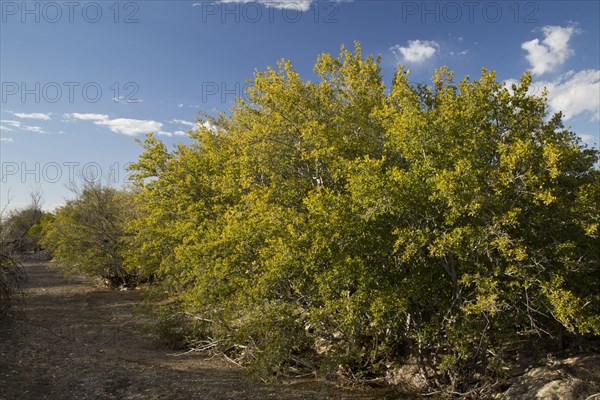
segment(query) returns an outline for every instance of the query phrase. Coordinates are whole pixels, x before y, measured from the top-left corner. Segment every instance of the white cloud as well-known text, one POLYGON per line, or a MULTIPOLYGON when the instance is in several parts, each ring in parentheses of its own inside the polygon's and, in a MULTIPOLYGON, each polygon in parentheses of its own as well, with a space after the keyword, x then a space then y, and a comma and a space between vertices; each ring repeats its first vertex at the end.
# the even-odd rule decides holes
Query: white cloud
POLYGON ((176 107, 181 108, 185 106, 183 105, 185 104, 181 103, 176 105, 178 106, 176 107))
POLYGON ((552 81, 543 81, 537 83, 542 87, 547 87, 549 104, 554 112, 562 111, 566 120, 580 114, 586 113, 591 115, 592 120, 600 121, 600 70, 584 70, 576 73, 572 71, 562 75, 552 81))
POLYGON ((580 134, 578 135, 583 141, 592 143, 593 142, 599 138, 592 135, 586 134, 580 134))
MULTIPOLYGON (((578 72, 570 71, 551 81, 535 81, 531 83, 528 93, 532 95, 540 95, 545 87, 548 91, 548 102, 553 113, 562 111, 566 121, 578 115, 585 114, 590 115, 591 119, 596 121, 600 120, 600 70, 584 70, 578 72)), ((519 81, 514 79, 509 79, 504 81, 507 88, 512 93, 511 86, 514 84, 519 86, 519 81)))
MULTIPOLYGON (((295 10, 305 12, 309 10, 312 4, 318 0, 217 0, 217 2, 222 3, 256 3, 261 4, 265 6, 274 8, 295 10)), ((207 3, 197 2, 192 4, 193 7, 201 6, 207 3)), ((354 0, 333 0, 340 3, 347 2, 351 2, 354 0)))
MULTIPOLYGON (((311 4, 316 0, 220 0, 219 3, 258 3, 270 7, 282 9, 286 9, 302 11, 309 11, 311 4)), ((204 3, 197 2, 192 4, 193 7, 200 6, 204 3)))
POLYGON ((133 136, 153 132, 163 136, 172 136, 172 133, 168 132, 162 130, 163 125, 160 121, 123 118, 112 119, 107 115, 103 114, 85 113, 87 114, 75 113, 68 113, 63 116, 70 119, 93 121, 97 125, 107 127, 113 132, 133 136))
POLYGON ((143 134, 151 132, 161 133, 162 131, 163 124, 160 122, 152 120, 144 120, 124 118, 118 118, 110 120, 112 119, 95 120, 95 124, 108 127, 112 132, 124 134, 130 136, 135 136, 138 134, 143 134))
POLYGON ((214 133, 217 133, 222 129, 218 127, 210 122, 210 121, 207 120, 200 124, 199 125, 204 127, 210 131, 214 133))
POLYGON ((2 126, 2 130, 5 130, 10 131, 16 129, 34 132, 37 133, 48 133, 42 129, 44 128, 42 128, 38 126, 34 126, 24 125, 19 121, 13 120, 0 120, 0 124, 5 124, 2 126), (6 125, 10 126, 10 128, 9 129, 6 125))
POLYGON ((192 122, 184 120, 178 119, 174 119, 169 122, 173 123, 188 126, 192 127, 196 126, 196 124, 192 122))
POLYGON ((28 126, 24 125, 20 127, 22 128, 21 129, 29 131, 36 133, 47 133, 47 132, 43 130, 44 129, 38 126, 28 126))
POLYGON ((52 113, 22 113, 12 112, 12 114, 19 118, 27 119, 46 120, 50 120, 51 118, 52 113))
POLYGON ((542 29, 544 37, 540 43, 540 39, 535 39, 522 43, 521 48, 528 52, 526 57, 530 64, 534 75, 541 75, 547 72, 553 71, 559 66, 563 64, 575 52, 569 46, 569 41, 572 35, 578 31, 573 27, 545 26, 542 29))
POLYGON ((407 63, 420 64, 435 56, 436 52, 438 52, 440 47, 435 41, 413 40, 408 42, 408 47, 403 47, 399 45, 393 46, 391 50, 399 62, 407 63))
POLYGON ((21 127, 21 123, 20 121, 10 120, 0 120, 0 123, 4 124, 17 128, 21 127))
POLYGON ((186 136, 187 134, 186 132, 179 130, 178 130, 174 132, 174 135, 179 136, 186 136))
POLYGON ((109 119, 109 116, 104 114, 84 113, 70 113, 68 114, 64 114, 64 117, 67 118, 82 120, 96 120, 100 121, 109 119))
POLYGON ((457 52, 452 51, 451 50, 449 54, 452 56, 462 56, 468 54, 469 49, 466 50, 461 51, 457 52))
POLYGON ((7 143, 13 142, 13 139, 10 137, 1 137, 0 140, 0 142, 9 142, 7 143))
POLYGON ((11 128, 9 128, 5 126, 0 125, 0 131, 13 131, 13 129, 11 128))
MULTIPOLYGON (((517 89, 520 85, 520 81, 517 79, 508 79, 503 81, 503 83, 510 94, 512 95, 514 94, 514 90, 512 88, 514 84, 517 89)), ((537 83, 533 81, 530 85, 527 93, 530 95, 538 95, 542 92, 543 88, 541 89, 539 88, 537 83)))

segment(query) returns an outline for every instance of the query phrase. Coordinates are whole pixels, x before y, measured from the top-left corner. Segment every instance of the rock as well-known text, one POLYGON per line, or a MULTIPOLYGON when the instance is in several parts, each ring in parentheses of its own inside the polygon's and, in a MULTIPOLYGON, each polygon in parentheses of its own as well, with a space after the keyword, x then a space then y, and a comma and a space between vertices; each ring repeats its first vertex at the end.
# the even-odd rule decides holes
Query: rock
POLYGON ((421 372, 418 366, 414 364, 406 364, 400 367, 388 370, 386 374, 385 382, 393 386, 400 386, 404 387, 408 386, 409 389, 416 391, 423 391, 427 386, 427 381, 421 372))
POLYGON ((600 399, 600 355, 588 355, 553 361, 550 365, 532 368, 524 374, 514 379, 510 388, 498 397, 502 400, 584 400, 600 399))

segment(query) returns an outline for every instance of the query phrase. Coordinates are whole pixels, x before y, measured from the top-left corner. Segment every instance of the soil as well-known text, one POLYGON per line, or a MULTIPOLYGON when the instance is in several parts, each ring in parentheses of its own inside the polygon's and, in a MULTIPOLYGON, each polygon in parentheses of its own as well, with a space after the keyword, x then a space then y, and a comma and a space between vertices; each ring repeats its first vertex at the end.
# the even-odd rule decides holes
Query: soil
POLYGON ((296 380, 270 385, 245 380, 240 369, 221 357, 214 357, 201 353, 178 353, 161 344, 152 334, 144 333, 140 319, 135 316, 133 308, 143 300, 139 290, 112 290, 91 285, 82 277, 67 280, 46 262, 28 262, 24 265, 28 276, 23 304, 13 310, 11 316, 0 323, 0 399, 195 399, 279 399, 407 399, 415 397, 379 389, 369 388, 343 389, 330 382, 310 379, 296 380))

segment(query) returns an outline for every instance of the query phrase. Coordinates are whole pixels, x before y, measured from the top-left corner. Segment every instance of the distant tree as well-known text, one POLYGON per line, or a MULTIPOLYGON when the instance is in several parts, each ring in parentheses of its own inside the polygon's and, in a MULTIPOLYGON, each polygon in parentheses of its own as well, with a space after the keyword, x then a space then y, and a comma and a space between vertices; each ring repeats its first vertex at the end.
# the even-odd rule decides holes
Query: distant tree
POLYGON ((2 239, 5 245, 9 246, 15 251, 19 252, 32 251, 36 249, 40 238, 39 233, 39 229, 35 228, 38 224, 45 213, 41 208, 42 196, 40 192, 31 193, 31 201, 29 205, 21 209, 16 209, 8 212, 3 220, 3 235, 2 239))
POLYGON ((54 263, 60 266, 67 275, 82 273, 103 278, 111 285, 128 285, 136 283, 134 274, 128 273, 123 269, 123 261, 122 254, 124 243, 124 224, 128 217, 130 208, 128 200, 129 194, 97 182, 85 182, 81 188, 76 188, 76 198, 69 201, 55 211, 52 219, 46 222, 41 244, 52 253, 54 263))

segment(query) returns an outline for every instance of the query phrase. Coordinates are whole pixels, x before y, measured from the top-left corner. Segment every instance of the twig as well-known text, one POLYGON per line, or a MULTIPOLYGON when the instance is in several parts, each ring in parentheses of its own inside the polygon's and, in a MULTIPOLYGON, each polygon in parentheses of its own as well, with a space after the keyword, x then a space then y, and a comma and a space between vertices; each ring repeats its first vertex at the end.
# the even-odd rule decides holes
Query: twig
POLYGON ((169 354, 167 355, 174 356, 179 356, 187 354, 192 352, 196 352, 205 351, 218 346, 224 340, 216 340, 218 341, 210 342, 208 343, 203 346, 194 348, 191 349, 182 353, 175 353, 169 354))
POLYGON ((187 354, 193 352, 197 351, 196 350, 194 347, 193 349, 191 349, 182 353, 169 353, 166 355, 171 356, 179 356, 187 354))
POLYGON ((222 354, 225 358, 225 359, 238 366, 238 367, 242 367, 242 365, 236 361, 227 356, 225 353, 222 353, 222 354))

